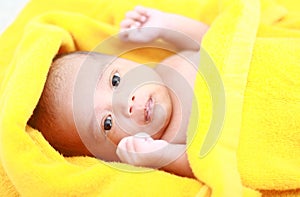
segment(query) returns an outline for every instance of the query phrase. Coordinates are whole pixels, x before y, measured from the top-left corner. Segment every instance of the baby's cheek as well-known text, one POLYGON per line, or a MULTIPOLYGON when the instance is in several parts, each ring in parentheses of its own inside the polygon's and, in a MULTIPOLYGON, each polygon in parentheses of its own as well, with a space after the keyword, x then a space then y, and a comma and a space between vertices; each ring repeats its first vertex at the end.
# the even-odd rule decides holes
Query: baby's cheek
POLYGON ((114 129, 114 130, 109 132, 108 135, 107 135, 110 140, 116 145, 118 145, 121 140, 125 137, 130 136, 127 133, 118 128, 119 129, 114 129))

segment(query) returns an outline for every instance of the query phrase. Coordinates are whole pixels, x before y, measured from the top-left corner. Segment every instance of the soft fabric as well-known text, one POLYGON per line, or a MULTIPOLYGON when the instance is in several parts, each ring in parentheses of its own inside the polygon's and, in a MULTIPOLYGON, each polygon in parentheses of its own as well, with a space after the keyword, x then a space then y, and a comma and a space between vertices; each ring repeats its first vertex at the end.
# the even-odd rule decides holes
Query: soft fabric
POLYGON ((300 98, 300 61, 299 57, 300 51, 300 6, 299 2, 285 2, 286 14, 271 25, 271 23, 263 23, 259 28, 248 75, 248 80, 246 90, 244 96, 243 118, 239 142, 238 157, 238 167, 244 184, 252 187, 261 190, 264 196, 300 196, 300 98))
MULTIPOLYGON (((226 12, 221 14, 222 19, 217 19, 213 24, 203 43, 203 47, 208 51, 220 69, 226 92, 226 116, 222 132, 218 142, 212 151, 202 159, 196 158, 196 148, 189 149, 192 168, 199 168, 199 179, 207 183, 214 183, 217 196, 231 196, 233 193, 238 196, 247 195, 250 188, 260 191, 263 196, 300 196, 300 190, 300 105, 300 94, 299 29, 299 13, 290 9, 300 8, 297 3, 287 2, 283 5, 270 1, 260 1, 260 15, 255 14, 258 8, 254 1, 250 2, 245 1, 241 3, 236 2, 229 12, 226 19, 226 12), (217 23, 225 24, 234 20, 242 22, 236 22, 234 27, 230 25, 220 28, 217 23), (245 188, 238 187, 240 177, 245 188), (222 30, 226 31, 221 40, 219 35, 222 30), (257 24, 256 16, 261 19, 257 24), (229 42, 228 46, 224 41, 229 42), (216 174, 217 178, 211 174, 216 174)), ((192 146, 199 146, 205 139, 203 135, 196 135, 192 146)), ((196 92, 202 91, 196 87, 196 92)), ((203 131, 199 128, 198 132, 203 131)), ((194 119, 190 121, 198 121, 194 119)))
POLYGON ((261 23, 257 33, 257 38, 249 71, 247 87, 245 92, 242 127, 240 137, 240 142, 238 152, 238 167, 244 184, 260 190, 264 196, 300 196, 300 160, 298 155, 300 155, 300 82, 299 78, 300 70, 299 57, 300 27, 299 14, 300 6, 299 2, 289 1, 280 1, 282 17, 278 18, 273 21, 265 21, 261 23))
MULTIPOLYGON (((282 5, 272 1, 244 0, 224 0, 152 1, 64 0, 44 1, 32 0, 13 24, 0 38, 0 83, 0 160, 0 196, 156 196, 223 196, 298 195, 300 186, 299 161, 299 116, 299 65, 298 23, 295 5, 291 2, 282 1, 282 5), (205 78, 201 74, 197 77, 195 88, 196 98, 193 102, 193 109, 188 131, 188 157, 197 180, 180 177, 159 170, 148 170, 118 163, 111 164, 89 157, 64 157, 54 150, 43 137, 40 132, 29 127, 27 123, 40 97, 52 59, 58 53, 80 50, 92 50, 107 38, 117 33, 119 29, 119 24, 125 13, 137 5, 142 5, 180 14, 209 23, 211 27, 203 41, 203 49, 200 55, 203 59, 207 58, 206 53, 211 57, 219 71, 225 90, 226 111, 223 126, 218 140, 205 155, 200 155, 213 113, 209 90, 206 85, 205 78), (133 173, 119 168, 140 171, 133 173)), ((146 49, 134 51, 124 56, 140 62, 147 62, 149 59, 159 61, 170 54, 163 50, 146 49)), ((211 66, 208 60, 200 63, 200 67, 211 66)))

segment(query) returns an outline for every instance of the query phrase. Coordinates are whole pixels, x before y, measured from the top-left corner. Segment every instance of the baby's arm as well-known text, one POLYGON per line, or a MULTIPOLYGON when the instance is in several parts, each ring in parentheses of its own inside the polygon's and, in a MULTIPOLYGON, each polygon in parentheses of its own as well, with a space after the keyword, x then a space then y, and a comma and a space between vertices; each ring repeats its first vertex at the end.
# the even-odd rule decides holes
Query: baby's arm
POLYGON ((178 144, 169 144, 169 146, 166 155, 169 155, 171 162, 167 165, 162 167, 161 169, 175 174, 178 175, 186 177, 195 178, 195 177, 190 166, 187 156, 186 149, 186 145, 178 144))
POLYGON ((174 44, 179 48, 183 50, 199 50, 199 45, 201 42, 203 36, 209 28, 206 24, 200 22, 177 14, 167 13, 157 10, 140 6, 137 6, 134 10, 127 12, 125 19, 121 23, 121 39, 129 41, 138 42, 148 42, 156 39, 161 38, 166 41, 174 44), (143 27, 149 27, 147 28, 141 28, 143 27), (168 29, 169 31, 165 30, 168 29))
POLYGON ((180 144, 171 144, 163 140, 153 140, 150 136, 144 135, 146 136, 132 136, 123 138, 119 144, 117 149, 117 153, 122 162, 134 165, 139 166, 154 168, 159 168, 166 171, 182 176, 189 177, 194 177, 191 169, 189 165, 186 153, 186 145, 180 144))

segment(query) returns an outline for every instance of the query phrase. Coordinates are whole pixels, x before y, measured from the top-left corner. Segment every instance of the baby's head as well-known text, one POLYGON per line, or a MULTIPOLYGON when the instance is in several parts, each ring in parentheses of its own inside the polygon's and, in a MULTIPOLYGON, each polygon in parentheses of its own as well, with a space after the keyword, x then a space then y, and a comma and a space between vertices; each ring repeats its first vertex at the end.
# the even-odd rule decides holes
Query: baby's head
POLYGON ((109 160, 118 160, 115 150, 117 145, 123 137, 135 134, 139 132, 146 132, 155 139, 159 139, 163 134, 165 129, 168 125, 172 114, 172 104, 168 88, 163 84, 159 74, 149 67, 124 59, 93 52, 76 52, 58 57, 54 60, 48 74, 47 80, 42 94, 38 104, 29 122, 30 125, 42 132, 44 136, 54 148, 66 156, 81 155, 95 156, 102 159, 109 160))

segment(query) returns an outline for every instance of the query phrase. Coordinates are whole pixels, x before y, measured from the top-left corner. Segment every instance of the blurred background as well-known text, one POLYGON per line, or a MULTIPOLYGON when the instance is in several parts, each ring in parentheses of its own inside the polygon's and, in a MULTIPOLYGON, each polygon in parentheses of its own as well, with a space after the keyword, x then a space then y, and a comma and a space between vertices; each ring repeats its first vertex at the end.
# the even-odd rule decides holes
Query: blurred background
POLYGON ((2 34, 5 29, 12 23, 18 14, 26 4, 30 0, 0 0, 0 34, 2 34))

